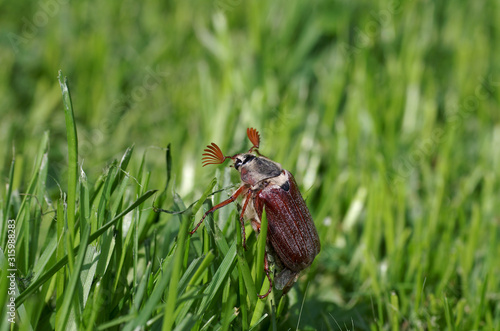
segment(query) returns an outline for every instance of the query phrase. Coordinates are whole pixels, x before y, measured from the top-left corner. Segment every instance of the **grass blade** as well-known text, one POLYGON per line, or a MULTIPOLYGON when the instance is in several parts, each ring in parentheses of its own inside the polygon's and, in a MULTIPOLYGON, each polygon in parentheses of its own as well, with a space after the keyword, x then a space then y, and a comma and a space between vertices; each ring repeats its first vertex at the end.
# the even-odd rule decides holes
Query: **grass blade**
MULTIPOLYGON (((16 300, 16 307, 22 304, 30 294, 37 290, 39 286, 40 286, 50 279, 55 273, 68 263, 68 255, 66 255, 59 260, 47 271, 29 286, 26 290, 22 292, 16 300)), ((97 239, 113 225, 124 216, 137 207, 154 194, 157 191, 155 190, 148 191, 123 211, 118 215, 95 232, 91 234, 89 238, 88 243, 90 243, 97 239)), ((78 250, 80 246, 76 246, 74 250, 78 250)))
POLYGON ((130 331, 135 330, 138 326, 145 325, 155 309, 157 309, 157 305, 160 301, 164 293, 165 289, 169 283, 172 270, 172 255, 164 261, 162 268, 162 272, 160 274, 160 278, 157 282, 148 300, 140 312, 137 316, 133 316, 133 319, 124 326, 123 331, 130 331))
MULTIPOLYGON (((264 208, 262 213, 261 222, 261 226, 259 235, 257 239, 257 249, 256 264, 255 273, 256 273, 254 278, 257 285, 262 284, 262 280, 265 276, 264 267, 264 262, 266 251, 266 245, 268 225, 265 208, 264 208)), ((265 279, 267 282, 267 277, 265 279)))
POLYGON ((60 310, 60 315, 61 317, 56 325, 56 330, 65 330, 68 319, 70 314, 71 304, 74 299, 77 289, 78 280, 80 279, 80 273, 84 260, 89 240, 90 227, 86 226, 83 231, 81 238, 80 244, 77 255, 77 260, 75 263, 73 272, 70 276, 69 282, 64 294, 64 298, 60 310))
MULTIPOLYGON (((68 179, 67 202, 67 216, 69 240, 69 249, 71 249, 75 243, 75 235, 76 199, 76 195, 78 179, 78 143, 76 127, 70 91, 68 85, 68 81, 67 77, 63 77, 62 71, 59 71, 58 79, 62 92, 62 97, 65 115, 67 139, 68 155, 68 179)), ((70 271, 72 264, 70 259, 70 271)))
POLYGON ((13 182, 14 178, 15 160, 15 152, 11 162, 9 174, 9 178, 7 186, 7 190, 4 203, 3 216, 3 220, 0 226, 0 242, 4 250, 6 246, 7 230, 7 221, 9 218, 9 213, 10 205, 12 194, 13 182))
POLYGON ((210 304, 223 283, 227 278, 229 273, 233 268, 236 256, 236 242, 233 242, 227 253, 213 277, 212 281, 204 292, 204 296, 197 311, 198 315, 201 317, 208 306, 210 304))
POLYGON ((162 330, 171 331, 175 320, 175 314, 174 314, 177 303, 178 290, 178 286, 181 275, 184 259, 186 252, 185 247, 190 248, 186 243, 190 225, 193 214, 189 213, 182 218, 182 223, 179 231, 176 248, 174 255, 172 275, 170 281, 164 315, 163 325, 162 330))

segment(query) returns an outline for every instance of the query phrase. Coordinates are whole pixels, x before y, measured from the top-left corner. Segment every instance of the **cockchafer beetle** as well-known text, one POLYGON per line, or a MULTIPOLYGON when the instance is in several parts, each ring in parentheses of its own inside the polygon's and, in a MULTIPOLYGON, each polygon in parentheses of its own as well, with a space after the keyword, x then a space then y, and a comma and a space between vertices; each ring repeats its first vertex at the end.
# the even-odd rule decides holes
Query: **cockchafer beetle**
POLYGON ((311 265, 315 257, 320 252, 320 241, 310 213, 291 173, 281 167, 279 163, 273 161, 259 153, 260 136, 257 130, 253 128, 247 128, 247 136, 253 145, 248 152, 226 157, 214 142, 205 149, 202 160, 203 166, 211 164, 221 164, 227 159, 231 159, 234 163, 234 168, 240 173, 242 184, 228 199, 214 206, 204 214, 201 220, 190 233, 193 234, 203 222, 206 216, 236 200, 240 196, 244 196, 241 213, 239 218, 242 230, 243 246, 246 250, 246 241, 244 219, 250 220, 253 229, 258 234, 260 230, 261 219, 264 207, 266 212, 268 222, 267 243, 267 250, 264 263, 264 270, 270 283, 269 291, 263 295, 257 295, 262 299, 268 296, 273 286, 270 276, 269 264, 267 254, 271 255, 281 270, 275 277, 275 287, 285 293, 293 286, 301 271, 311 265))

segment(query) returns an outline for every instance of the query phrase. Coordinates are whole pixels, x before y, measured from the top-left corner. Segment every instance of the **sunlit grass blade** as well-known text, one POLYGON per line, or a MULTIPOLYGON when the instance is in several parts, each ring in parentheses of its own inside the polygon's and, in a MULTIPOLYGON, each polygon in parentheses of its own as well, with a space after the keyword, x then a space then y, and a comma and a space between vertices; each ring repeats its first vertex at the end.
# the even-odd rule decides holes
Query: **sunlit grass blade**
POLYGON ((11 268, 9 268, 8 261, 4 254, 4 250, 0 249, 0 304, 1 304, 0 313, 4 314, 5 318, 2 319, 3 323, 0 323, 0 330, 5 331, 11 329, 7 321, 16 318, 15 309, 11 309, 11 303, 9 302, 10 298, 8 294, 11 282, 10 272, 6 271, 11 268))
POLYGON ((47 244, 42 253, 37 261, 34 266, 33 273, 33 277, 32 281, 36 281, 38 278, 46 268, 50 261, 53 257, 57 249, 57 245, 56 238, 54 235, 47 244))
MULTIPOLYGON (((69 237, 68 244, 68 251, 72 249, 75 242, 75 231, 78 231, 75 227, 77 186, 78 182, 78 143, 76 127, 70 90, 69 89, 67 77, 63 77, 62 71, 59 71, 59 75, 58 78, 62 93, 62 97, 65 116, 68 152, 68 167, 67 171, 68 175, 67 204, 67 229, 69 237)), ((70 258, 70 271, 72 271, 72 262, 70 258)))
POLYGON ((18 247, 16 254, 16 264, 19 269, 24 270, 28 270, 30 254, 32 250, 30 244, 31 228, 36 225, 29 222, 30 215, 30 211, 33 205, 40 206, 35 202, 37 194, 37 188, 45 179, 41 180, 41 176, 46 172, 48 157, 48 151, 49 145, 48 132, 45 132, 40 143, 36 157, 35 166, 26 192, 23 197, 22 201, 16 216, 16 229, 15 233, 16 239, 16 247, 18 247))
POLYGON ((182 277, 179 281, 178 286, 178 293, 183 293, 189 285, 194 276, 202 266, 204 264, 205 264, 212 259, 213 259, 213 254, 209 259, 205 259, 205 257, 201 256, 192 260, 182 275, 182 277))
MULTIPOLYGON (((264 262, 266 251, 267 233, 268 227, 268 223, 265 208, 264 208, 262 213, 261 222, 260 232, 257 241, 257 250, 256 259, 255 266, 256 264, 255 271, 255 285, 260 286, 265 275, 264 268, 264 262)), ((267 277, 265 277, 265 278, 267 282, 267 277)))
POLYGON ((445 314, 446 322, 448 329, 449 330, 453 331, 455 330, 455 326, 453 321, 452 319, 449 302, 448 299, 444 293, 443 295, 443 303, 445 314))
POLYGON ((389 316, 392 330, 395 331, 399 330, 400 325, 399 324, 399 313, 400 315, 399 299, 396 293, 395 294, 394 292, 390 294, 390 305, 388 308, 389 312, 389 316))
POLYGON ((151 274, 152 263, 150 261, 147 265, 141 280, 136 290, 134 297, 134 309, 138 312, 142 304, 144 296, 145 296, 148 282, 151 274))
POLYGON ((193 326, 199 321, 196 320, 194 315, 190 313, 191 314, 186 315, 181 321, 175 328, 174 330, 176 331, 191 330, 192 330, 193 326))
POLYGON ((115 181, 113 183, 112 187, 112 191, 116 190, 115 189, 126 175, 127 175, 126 170, 131 158, 132 154, 133 154, 134 146, 128 148, 127 149, 122 157, 118 166, 118 171, 116 175, 115 181))
MULTIPOLYGON (((82 285, 78 287, 79 291, 79 297, 81 310, 83 310, 87 303, 87 300, 91 291, 97 265, 97 258, 99 255, 96 249, 96 245, 89 245, 83 263, 85 265, 85 269, 81 271, 80 279, 82 285)), ((86 175, 82 168, 80 172, 80 185, 79 214, 80 226, 83 228, 88 227, 90 232, 92 228, 90 221, 90 210, 91 208, 89 198, 89 193, 86 175)))
MULTIPOLYGON (((98 241, 100 249, 100 255, 97 266, 96 273, 98 275, 104 275, 109 265, 112 258, 115 245, 115 238, 112 229, 109 229, 101 235, 98 241)), ((106 178, 102 187, 99 200, 96 214, 97 220, 96 225, 98 229, 101 226, 105 220, 105 211, 111 198, 111 184, 117 171, 115 166, 111 166, 107 171, 106 178)))
MULTIPOLYGON (((264 312, 266 301, 267 300, 262 300, 260 298, 257 302, 253 311, 252 320, 251 318, 250 327, 251 329, 257 325, 262 318, 264 316, 268 314, 264 313, 264 312)), ((268 285, 263 284, 261 290, 262 294, 266 292, 268 288, 268 285)))
POLYGON ((267 318, 268 318, 268 315, 266 314, 262 314, 260 318, 253 323, 250 328, 249 331, 255 330, 259 330, 261 326, 260 324, 267 318))
MULTIPOLYGON (((261 220, 261 228, 259 236, 257 240, 257 249, 256 266, 255 270, 256 274, 255 279, 260 281, 255 282, 258 288, 259 284, 261 287, 259 294, 264 294, 268 291, 270 284, 266 277, 262 283, 263 275, 265 275, 264 268, 264 258, 265 254, 268 223, 264 208, 261 220), (260 273, 260 279, 258 275, 259 275, 260 273)), ((255 326, 264 314, 265 303, 268 299, 259 299, 255 306, 250 324, 251 328, 255 326)), ((250 292, 249 295, 253 295, 250 292)))
MULTIPOLYGON (((65 195, 63 192, 62 195, 57 201, 56 220, 56 257, 57 261, 65 261, 56 268, 53 267, 45 271, 42 275, 38 274, 36 278, 30 286, 18 297, 18 301, 22 303, 26 297, 36 290, 40 286, 47 281, 49 281, 53 274, 57 272, 56 277, 56 306, 61 306, 63 301, 66 281, 66 268, 62 269, 62 268, 67 262, 68 258, 66 252, 66 244, 67 236, 65 236, 66 209, 64 206, 64 201, 65 195)), ((60 310, 57 310, 55 318, 57 322, 61 317, 60 310)))
POLYGON ((137 327, 143 325, 148 321, 151 316, 152 312, 156 309, 170 281, 172 270, 172 264, 173 260, 171 255, 165 259, 165 260, 161 268, 161 272, 152 292, 143 307, 138 314, 139 315, 129 316, 130 321, 124 326, 123 331, 129 331, 133 330, 137 327))
POLYGON ((236 241, 234 241, 214 275, 211 282, 208 286, 204 292, 204 296, 197 310, 197 314, 200 316, 203 316, 204 312, 210 303, 211 304, 214 297, 222 285, 229 273, 233 268, 233 264, 236 258, 236 241))
MULTIPOLYGON (((251 306, 253 307, 257 301, 257 291, 255 283, 252 277, 252 275, 247 259, 246 261, 245 252, 242 246, 241 231, 237 231, 238 241, 237 240, 238 248, 237 253, 238 260, 238 264, 239 274, 241 275, 244 285, 246 288, 246 294, 251 306)), ((241 298, 241 300, 247 300, 247 298, 241 298)))
POLYGON ((247 261, 245 255, 245 251, 242 245, 243 241, 242 234, 239 228, 236 232, 237 238, 236 242, 237 244, 237 260, 238 280, 240 307, 242 330, 248 330, 249 319, 248 315, 249 307, 247 306, 254 307, 256 300, 256 290, 253 278, 247 261))
POLYGON ((135 201, 131 204, 125 209, 117 215, 111 220, 105 224, 99 229, 95 232, 90 235, 90 242, 94 241, 96 239, 102 235, 105 231, 113 225, 120 219, 139 206, 145 201, 151 197, 156 191, 157 190, 149 190, 146 192, 135 201))
POLYGON ((3 215, 2 224, 0 224, 0 243, 5 251, 4 243, 6 243, 7 233, 7 220, 9 219, 10 211, 10 205, 12 194, 14 177, 15 163, 15 154, 12 159, 9 173, 7 186, 7 190, 6 194, 4 198, 3 215))
POLYGON ((478 292, 480 297, 479 298, 479 304, 477 305, 476 314, 475 312, 476 317, 474 321, 474 329, 478 329, 481 322, 481 317, 482 315, 484 319, 485 306, 487 299, 487 292, 489 280, 489 274, 486 274, 485 278, 482 283, 479 287, 478 292))
MULTIPOLYGON (((37 288, 47 281, 59 270, 68 263, 68 256, 66 255, 59 260, 48 270, 28 287, 20 294, 16 301, 16 306, 22 304, 30 294, 37 290, 37 288)), ((88 242, 91 243, 102 235, 105 231, 116 223, 120 219, 145 201, 150 197, 157 191, 153 190, 148 191, 133 203, 107 223, 95 232, 90 235, 88 242)), ((78 250, 80 246, 76 246, 74 250, 78 250)))
POLYGON ((195 273, 190 280, 188 284, 188 287, 197 285, 201 279, 201 278, 213 261, 215 257, 212 251, 210 251, 204 258, 198 269, 197 269, 195 273))
MULTIPOLYGON (((179 229, 176 248, 174 255, 172 274, 167 294, 167 298, 164 315, 163 325, 162 330, 172 330, 175 319, 174 314, 177 302, 178 292, 179 291, 178 286, 183 266, 184 257, 186 253, 185 247, 190 248, 186 243, 189 231, 188 229, 191 223, 191 213, 189 213, 182 218, 181 226, 179 229)), ((177 208, 184 209, 184 206, 180 205, 183 202, 178 202, 177 208)))
POLYGON ((218 181, 214 178, 207 187, 196 204, 193 206, 192 210, 192 214, 195 215, 201 207, 212 191, 215 186, 217 182, 218 181))
POLYGON ((101 289, 102 289, 100 280, 98 280, 94 286, 93 289, 93 300, 92 305, 91 305, 87 306, 88 309, 90 307, 91 311, 89 319, 83 322, 87 324, 86 330, 89 331, 94 330, 94 325, 103 302, 101 295, 101 289))
MULTIPOLYGON (((70 313, 72 302, 74 302, 75 296, 76 294, 78 281, 80 280, 80 272, 83 265, 84 260, 87 248, 87 245, 89 241, 90 227, 86 226, 83 230, 77 255, 77 260, 75 261, 74 270, 72 274, 70 274, 68 286, 66 287, 62 304, 60 308, 61 312, 61 316, 56 325, 57 330, 64 330, 66 327, 70 313)), ((74 305, 73 309, 77 309, 74 305)))
MULTIPOLYGON (((185 291, 184 298, 185 302, 183 304, 180 308, 176 310, 176 329, 181 325, 184 318, 189 314, 189 310, 193 305, 201 296, 196 296, 193 294, 198 293, 198 289, 196 287, 202 279, 203 275, 207 272, 213 261, 215 257, 214 254, 210 251, 197 266, 196 272, 193 274, 186 287, 184 290, 185 291)), ((189 273, 186 271, 185 276, 189 273)))
MULTIPOLYGON (((131 239, 133 234, 133 226, 129 228, 129 230, 125 237, 125 242, 122 241, 123 236, 122 232, 123 226, 123 220, 119 220, 117 226, 117 230, 118 234, 115 239, 115 244, 116 246, 114 250, 115 257, 119 262, 117 266, 117 274, 114 279, 113 288, 115 291, 122 275, 121 272, 127 255, 129 251, 128 249, 131 243, 131 239)), ((129 181, 129 177, 125 177, 121 182, 118 188, 117 193, 118 196, 123 196, 129 181)), ((120 204, 120 199, 116 200, 112 207, 112 213, 115 213, 118 208, 120 204)))

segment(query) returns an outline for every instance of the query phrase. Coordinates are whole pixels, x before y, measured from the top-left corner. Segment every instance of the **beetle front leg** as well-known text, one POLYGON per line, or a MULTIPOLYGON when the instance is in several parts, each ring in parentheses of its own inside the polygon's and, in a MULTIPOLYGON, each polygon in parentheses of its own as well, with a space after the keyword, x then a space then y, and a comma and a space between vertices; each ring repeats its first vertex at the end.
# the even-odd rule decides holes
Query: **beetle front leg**
POLYGON ((263 295, 258 294, 259 299, 263 299, 267 297, 271 292, 273 284, 270 276, 269 263, 267 257, 267 252, 264 257, 264 270, 266 274, 267 278, 269 282, 269 290, 263 295))
POLYGON ((244 221, 244 215, 248 205, 250 199, 251 199, 250 195, 248 195, 245 200, 243 205, 242 208, 239 219, 242 233, 242 245, 245 250, 246 250, 246 237, 244 221))
POLYGON ((203 222, 207 215, 229 204, 230 203, 235 201, 238 197, 239 196, 247 190, 247 185, 243 185, 237 190, 226 200, 214 206, 205 213, 202 218, 192 231, 190 231, 190 235, 194 234, 199 227, 203 222))

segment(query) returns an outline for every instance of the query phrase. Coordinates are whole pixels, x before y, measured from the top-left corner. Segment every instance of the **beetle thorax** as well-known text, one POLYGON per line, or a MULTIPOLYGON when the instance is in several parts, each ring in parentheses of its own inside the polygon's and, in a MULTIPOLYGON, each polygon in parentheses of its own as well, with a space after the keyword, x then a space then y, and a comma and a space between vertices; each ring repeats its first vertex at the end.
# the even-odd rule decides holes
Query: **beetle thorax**
POLYGON ((270 178, 276 177, 280 175, 282 170, 281 165, 265 157, 259 156, 261 157, 248 153, 243 153, 235 156, 234 159, 234 165, 235 169, 239 171, 241 176, 242 181, 249 184, 253 186, 263 180, 270 178))

